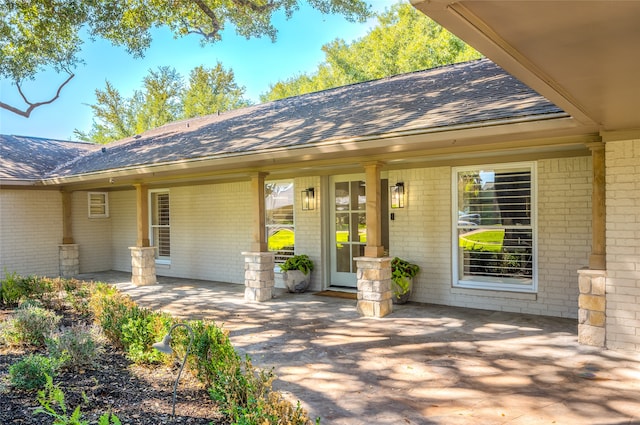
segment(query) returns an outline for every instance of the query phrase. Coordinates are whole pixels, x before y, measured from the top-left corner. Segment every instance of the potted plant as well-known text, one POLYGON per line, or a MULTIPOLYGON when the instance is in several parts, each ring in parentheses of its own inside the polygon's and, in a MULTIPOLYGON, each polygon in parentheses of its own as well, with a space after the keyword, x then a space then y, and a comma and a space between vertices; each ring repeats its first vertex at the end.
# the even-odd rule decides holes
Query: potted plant
POLYGON ((311 272, 314 266, 312 260, 306 255, 303 254, 299 255, 295 255, 287 259, 280 267, 280 269, 283 273, 283 280, 289 292, 298 293, 305 292, 310 283, 311 277, 311 272))
POLYGON ((411 294, 413 279, 416 276, 420 269, 418 265, 414 264, 402 259, 396 257, 391 261, 392 279, 393 303, 398 304, 403 304, 407 302, 410 295, 411 294))

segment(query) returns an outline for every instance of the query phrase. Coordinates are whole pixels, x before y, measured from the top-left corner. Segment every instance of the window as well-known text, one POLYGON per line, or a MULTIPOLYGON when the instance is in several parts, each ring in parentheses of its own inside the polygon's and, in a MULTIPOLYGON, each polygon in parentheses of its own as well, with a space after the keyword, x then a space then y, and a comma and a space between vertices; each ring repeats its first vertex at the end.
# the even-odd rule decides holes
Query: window
POLYGON ((533 163, 489 166, 478 168, 456 168, 453 175, 454 222, 454 286, 461 287, 522 292, 533 292, 537 291, 536 254, 535 201, 535 176, 533 163))
POLYGON ((109 217, 108 198, 108 194, 105 192, 88 192, 88 218, 105 218, 109 217))
POLYGON ((267 237, 269 251, 275 252, 275 264, 283 264, 287 259, 294 255, 295 232, 294 223, 294 186, 292 182, 271 182, 265 184, 265 211, 266 215, 265 222, 267 237))
POLYGON ((156 249, 156 258, 159 263, 168 263, 170 259, 171 248, 170 243, 170 200, 168 191, 150 191, 150 209, 151 243, 156 249))

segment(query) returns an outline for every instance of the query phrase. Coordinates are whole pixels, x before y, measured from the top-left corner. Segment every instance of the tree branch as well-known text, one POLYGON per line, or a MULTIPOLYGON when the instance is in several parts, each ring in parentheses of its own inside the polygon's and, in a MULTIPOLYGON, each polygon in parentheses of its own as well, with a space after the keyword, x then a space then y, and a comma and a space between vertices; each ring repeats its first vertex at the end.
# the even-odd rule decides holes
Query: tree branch
MULTIPOLYGON (((194 2, 202 12, 210 18, 213 28, 212 32, 206 33, 200 29, 196 32, 202 35, 206 38, 211 38, 215 37, 218 33, 220 29, 220 24, 218 18, 213 11, 205 4, 203 0, 194 0, 194 2)), ((192 30, 188 32, 193 32, 192 30)))
POLYGON ((69 77, 59 86, 54 97, 47 101, 32 103, 28 100, 22 90, 20 84, 16 82, 17 89, 20 95, 26 104, 29 105, 27 109, 23 111, 15 107, 0 101, 0 108, 5 109, 11 112, 24 117, 28 119, 32 111, 38 107, 52 103, 58 99, 61 92, 65 85, 67 85, 70 81, 75 75, 73 73, 69 73, 69 77))

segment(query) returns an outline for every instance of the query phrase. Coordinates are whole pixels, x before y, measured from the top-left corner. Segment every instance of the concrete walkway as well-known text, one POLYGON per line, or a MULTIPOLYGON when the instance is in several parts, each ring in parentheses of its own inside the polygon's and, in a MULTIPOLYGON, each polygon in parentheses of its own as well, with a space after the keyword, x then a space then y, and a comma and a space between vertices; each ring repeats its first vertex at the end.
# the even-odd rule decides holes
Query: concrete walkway
POLYGON ((155 286, 133 287, 129 274, 111 272, 81 276, 82 278, 110 282, 132 297, 139 305, 168 312, 178 317, 213 320, 230 331, 231 340, 237 349, 250 355, 256 366, 275 369, 278 379, 274 386, 295 401, 299 399, 312 417, 321 417, 322 424, 519 424, 596 424, 601 425, 640 424, 640 355, 595 349, 578 345, 575 320, 410 303, 396 308, 392 315, 382 319, 361 318, 356 311, 355 301, 311 294, 290 294, 282 291, 269 303, 246 303, 243 298, 244 286, 225 283, 164 278, 155 286))

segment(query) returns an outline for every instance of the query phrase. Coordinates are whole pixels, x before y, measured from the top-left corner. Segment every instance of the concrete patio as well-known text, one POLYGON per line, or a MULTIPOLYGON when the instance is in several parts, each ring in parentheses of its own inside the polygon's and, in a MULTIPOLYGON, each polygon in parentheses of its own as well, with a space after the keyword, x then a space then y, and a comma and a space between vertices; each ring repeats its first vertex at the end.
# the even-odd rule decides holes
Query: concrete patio
POLYGON ((159 277, 158 285, 135 287, 130 282, 130 273, 109 272, 81 275, 83 279, 112 283, 142 306, 169 312, 177 317, 213 320, 230 331, 231 339, 237 349, 250 355, 256 366, 275 369, 278 379, 275 386, 294 401, 298 398, 313 418, 320 416, 322 424, 588 424, 640 424, 640 355, 602 350, 578 345, 575 320, 409 303, 395 308, 394 314, 382 319, 362 318, 357 314, 355 300, 316 295, 312 293, 291 294, 279 289, 275 299, 262 303, 246 303, 243 298, 244 286, 234 284, 159 277))

